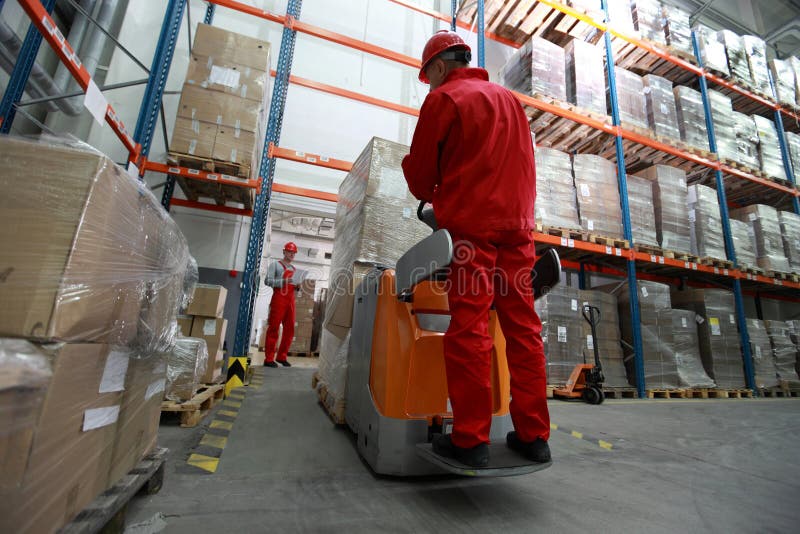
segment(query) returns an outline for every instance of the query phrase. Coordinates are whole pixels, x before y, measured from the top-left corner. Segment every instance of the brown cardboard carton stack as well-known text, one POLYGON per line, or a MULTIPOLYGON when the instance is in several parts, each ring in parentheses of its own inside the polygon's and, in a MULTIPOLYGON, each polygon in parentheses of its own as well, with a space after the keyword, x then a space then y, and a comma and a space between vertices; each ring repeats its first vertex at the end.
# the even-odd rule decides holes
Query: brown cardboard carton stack
MULTIPOLYGON (((190 333, 188 337, 204 340, 207 348, 207 365, 193 368, 203 368, 197 378, 198 384, 211 384, 219 381, 224 363, 224 344, 228 323, 223 316, 227 295, 227 289, 219 285, 199 284, 195 288, 193 300, 186 310, 186 316, 180 318, 184 325, 191 321, 190 333)), ((184 367, 190 363, 186 362, 180 367, 184 367)), ((189 400, 184 397, 180 400, 189 400)))
POLYGON ((207 162, 203 168, 251 179, 257 174, 264 142, 269 84, 270 46, 267 42, 203 24, 198 24, 189 67, 181 95, 175 127, 170 145, 171 157, 179 163, 187 164, 207 162))
POLYGON ((315 300, 315 296, 316 280, 304 280, 300 287, 300 291, 296 293, 295 300, 295 327, 294 338, 289 349, 290 352, 303 353, 311 353, 315 300))
POLYGON ((89 146, 46 138, 37 143, 6 137, 0 139, 0 161, 4 167, 0 182, 5 194, 0 199, 0 272, 5 274, 0 294, 0 412, 4 424, 0 436, 0 532, 50 532, 58 529, 89 505, 94 498, 133 468, 155 443, 165 378, 163 351, 174 345, 178 307, 181 303, 190 256, 182 233, 146 187, 89 146), (37 361, 37 374, 19 363, 37 361))

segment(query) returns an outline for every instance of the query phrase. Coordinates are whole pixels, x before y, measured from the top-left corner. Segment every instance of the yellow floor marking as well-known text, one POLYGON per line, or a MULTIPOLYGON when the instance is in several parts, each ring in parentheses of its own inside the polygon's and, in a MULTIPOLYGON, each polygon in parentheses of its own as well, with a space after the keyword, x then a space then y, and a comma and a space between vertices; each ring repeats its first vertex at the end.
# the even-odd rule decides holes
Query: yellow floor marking
POLYGON ((238 400, 242 400, 245 398, 245 394, 242 392, 234 391, 229 394, 229 397, 234 398, 238 400))
POLYGON ((218 414, 230 417, 236 417, 238 416, 238 412, 226 410, 219 410, 218 414))
POLYGON ((209 472, 213 473, 217 470, 219 462, 219 458, 210 457, 202 454, 192 453, 186 462, 189 464, 209 472))
POLYGON ((598 440, 598 445, 602 448, 606 449, 607 450, 611 450, 613 446, 612 445, 611 443, 602 440, 598 440))
POLYGON ((205 434, 200 442, 200 445, 204 445, 222 449, 226 446, 227 442, 227 437, 205 434))
POLYGON ((241 408, 242 402, 238 402, 230 400, 227 400, 223 402, 224 405, 237 408, 241 408))
POLYGON ((572 430, 571 435, 576 438, 581 439, 583 438, 583 434, 579 432, 575 431, 573 431, 572 430))
POLYGON ((219 420, 213 420, 210 425, 210 428, 220 428, 226 430, 231 430, 233 426, 233 423, 231 422, 219 420))
POLYGON ((551 423, 550 426, 551 429, 556 430, 559 428, 557 424, 555 424, 551 423))

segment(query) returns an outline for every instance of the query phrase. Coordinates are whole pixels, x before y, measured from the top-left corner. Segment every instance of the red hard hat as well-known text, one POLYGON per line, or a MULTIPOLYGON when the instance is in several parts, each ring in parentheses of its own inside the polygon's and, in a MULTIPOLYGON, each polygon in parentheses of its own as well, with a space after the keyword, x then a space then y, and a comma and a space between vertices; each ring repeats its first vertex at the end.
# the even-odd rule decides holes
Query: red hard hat
POLYGON ((424 71, 431 61, 444 51, 456 49, 462 49, 471 52, 471 48, 467 45, 459 35, 449 30, 440 30, 429 39, 424 48, 422 56, 422 62, 419 74, 419 80, 425 83, 430 83, 424 71))
POLYGON ((298 252, 298 249, 295 243, 291 242, 288 242, 284 247, 283 251, 286 251, 296 253, 298 252))

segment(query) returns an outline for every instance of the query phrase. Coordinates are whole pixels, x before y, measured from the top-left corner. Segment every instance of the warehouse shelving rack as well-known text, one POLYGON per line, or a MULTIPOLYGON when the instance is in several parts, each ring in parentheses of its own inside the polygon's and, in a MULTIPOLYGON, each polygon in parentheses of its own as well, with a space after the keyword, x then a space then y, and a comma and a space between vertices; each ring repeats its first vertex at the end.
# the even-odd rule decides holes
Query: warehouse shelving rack
MULTIPOLYGON (((591 26, 604 38, 611 83, 612 117, 592 116, 549 99, 516 94, 525 107, 548 120, 576 123, 593 141, 605 135, 606 155, 617 159, 626 244, 617 246, 536 232, 539 244, 561 248, 566 268, 578 270, 582 286, 586 272, 626 275, 629 285, 641 278, 706 287, 731 286, 736 297, 748 387, 754 385, 742 296, 746 294, 798 301, 800 282, 746 272, 736 268, 727 215, 728 200, 750 201, 754 191, 762 200, 767 193, 771 201, 789 203, 800 214, 800 206, 783 135, 780 139, 785 168, 792 181, 783 184, 719 161, 713 152, 701 153, 620 125, 614 75, 614 51, 626 46, 643 52, 637 57, 656 57, 663 71, 664 65, 674 65, 673 74, 698 79, 703 94, 711 148, 715 148, 706 85, 708 80, 736 97, 735 106, 747 105, 772 112, 781 132, 785 115, 793 128, 800 127, 800 116, 776 102, 705 70, 695 57, 696 64, 654 44, 626 34, 556 0, 540 0, 532 5, 531 14, 547 10, 541 22, 557 20, 571 35, 591 26), (627 200, 625 153, 632 147, 648 151, 645 157, 694 171, 701 168, 713 172, 723 214, 726 242, 733 267, 707 265, 640 251, 633 246, 627 200), (741 183, 749 186, 742 192, 741 183)), ((291 75, 291 63, 297 31, 418 69, 418 59, 298 21, 303 0, 290 0, 284 17, 232 0, 209 0, 204 21, 211 24, 217 5, 284 26, 277 69, 271 73, 275 80, 268 124, 268 134, 258 180, 245 180, 149 161, 147 156, 186 0, 169 0, 134 136, 130 136, 110 105, 105 118, 130 153, 130 169, 142 176, 146 170, 168 174, 163 200, 166 209, 169 204, 253 216, 233 356, 247 355, 260 258, 272 190, 335 202, 335 194, 273 183, 276 159, 284 159, 348 172, 351 163, 279 147, 284 105, 290 83, 414 116, 419 115, 416 109, 291 75), (172 198, 175 176, 253 188, 257 194, 254 212, 172 198)), ((18 0, 33 21, 0 107, 0 131, 8 131, 43 34, 84 90, 93 82, 49 15, 55 0, 18 0)), ((505 38, 484 28, 484 0, 477 0, 475 22, 459 19, 456 0, 451 1, 450 17, 404 0, 386 0, 478 34, 478 63, 484 65, 484 37, 518 48, 524 41, 505 38)), ((638 306, 635 297, 630 304, 634 327, 635 363, 640 395, 644 395, 643 364, 638 306)), ((600 5, 607 17, 606 0, 600 5)))

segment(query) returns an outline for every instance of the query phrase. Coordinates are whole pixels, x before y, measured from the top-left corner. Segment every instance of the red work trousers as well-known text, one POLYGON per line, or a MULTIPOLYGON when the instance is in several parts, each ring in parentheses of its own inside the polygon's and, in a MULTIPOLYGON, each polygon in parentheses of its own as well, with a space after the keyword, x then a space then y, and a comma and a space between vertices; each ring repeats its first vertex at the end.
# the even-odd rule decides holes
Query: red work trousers
POLYGON ((277 355, 277 361, 287 361, 288 351, 294 336, 295 312, 295 297, 292 285, 291 289, 282 288, 275 290, 271 299, 265 345, 265 361, 271 362, 276 360, 276 346, 279 334, 279 326, 284 326, 277 355))
POLYGON ((531 442, 538 438, 549 440, 550 424, 546 396, 546 367, 540 320, 534 309, 530 273, 535 261, 535 248, 531 232, 526 230, 480 232, 473 235, 452 235, 455 247, 449 280, 448 296, 451 319, 450 325, 444 337, 444 353, 448 386, 454 421, 452 441, 458 447, 470 448, 482 443, 488 443, 492 419, 491 356, 493 341, 488 332, 489 311, 494 302, 501 329, 506 339, 506 353, 511 379, 511 417, 518 436, 522 441, 531 442))

